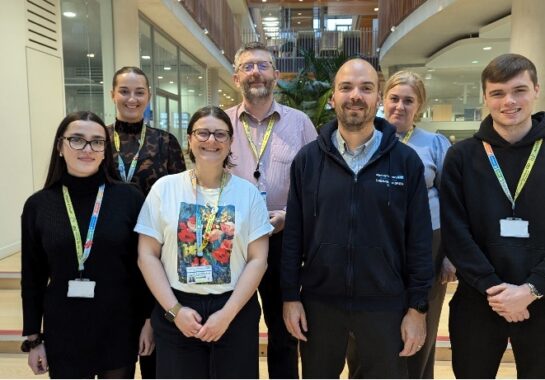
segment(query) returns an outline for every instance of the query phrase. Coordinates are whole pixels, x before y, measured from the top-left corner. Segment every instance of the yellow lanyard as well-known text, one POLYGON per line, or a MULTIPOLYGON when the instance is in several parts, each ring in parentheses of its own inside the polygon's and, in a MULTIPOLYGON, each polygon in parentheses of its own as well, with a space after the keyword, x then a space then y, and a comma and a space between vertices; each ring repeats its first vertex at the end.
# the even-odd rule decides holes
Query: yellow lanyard
POLYGON ((118 133, 115 129, 115 124, 114 127, 114 143, 116 152, 118 152, 118 169, 121 177, 124 182, 130 182, 134 174, 136 167, 139 154, 143 146, 146 132, 146 126, 147 125, 143 124, 140 137, 138 150, 132 160, 129 169, 129 173, 127 174, 125 169, 125 165, 121 156, 120 147, 120 138, 118 133))
POLYGON ((406 134, 401 141, 402 143, 407 144, 410 139, 411 138, 415 128, 413 127, 412 126, 406 134))
POLYGON ((242 122, 247 139, 256 159, 258 164, 265 150, 274 126, 275 122, 275 117, 271 116, 264 136, 261 144, 259 153, 255 144, 252 139, 250 132, 250 128, 245 116, 242 117, 242 122))
POLYGON ((482 142, 493 170, 506 196, 512 204, 512 208, 514 213, 516 199, 517 199, 525 185, 534 165, 541 146, 543 139, 540 139, 535 141, 531 152, 518 183, 514 197, 512 197, 505 178, 497 160, 493 152, 493 150, 490 144, 484 141, 482 142))
POLYGON ((203 213, 206 223, 204 227, 204 234, 203 231, 203 225, 201 217, 201 214, 198 209, 198 194, 197 185, 198 179, 194 169, 191 173, 191 180, 196 199, 195 207, 196 221, 196 237, 197 257, 203 257, 203 252, 209 241, 209 237, 211 230, 219 209, 219 203, 222 192, 224 188, 226 178, 226 174, 224 171, 222 175, 219 193, 214 206, 203 206, 203 213))

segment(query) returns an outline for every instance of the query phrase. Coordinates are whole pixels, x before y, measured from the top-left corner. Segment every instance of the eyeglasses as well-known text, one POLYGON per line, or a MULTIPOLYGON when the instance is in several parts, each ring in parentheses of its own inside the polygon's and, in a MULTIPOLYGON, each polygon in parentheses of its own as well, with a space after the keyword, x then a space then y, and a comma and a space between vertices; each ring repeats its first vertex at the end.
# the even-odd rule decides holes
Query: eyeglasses
POLYGON ((64 137, 60 137, 61 140, 67 140, 71 148, 77 150, 84 150, 87 145, 89 145, 92 151, 97 152, 104 152, 106 144, 106 140, 102 139, 98 139, 89 141, 83 138, 74 136, 68 137, 64 137))
POLYGON ((204 142, 209 141, 210 135, 214 135, 214 139, 218 142, 223 143, 228 141, 231 135, 228 131, 220 129, 214 131, 210 131, 207 129, 195 129, 192 133, 196 138, 199 142, 204 142))
POLYGON ((262 72, 266 71, 272 67, 272 62, 268 61, 260 61, 258 62, 251 62, 243 63, 239 65, 239 70, 241 70, 246 73, 251 73, 256 65, 258 69, 261 73, 262 72))

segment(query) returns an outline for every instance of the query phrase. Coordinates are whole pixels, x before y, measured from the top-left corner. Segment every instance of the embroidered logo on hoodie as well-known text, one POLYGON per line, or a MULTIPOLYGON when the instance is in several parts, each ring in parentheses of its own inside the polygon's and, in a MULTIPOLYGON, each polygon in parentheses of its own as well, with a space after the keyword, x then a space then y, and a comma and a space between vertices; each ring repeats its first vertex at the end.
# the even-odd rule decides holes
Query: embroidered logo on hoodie
POLYGON ((405 179, 404 175, 393 175, 376 173, 376 182, 381 183, 383 183, 389 186, 389 185, 400 186, 405 186, 405 179))

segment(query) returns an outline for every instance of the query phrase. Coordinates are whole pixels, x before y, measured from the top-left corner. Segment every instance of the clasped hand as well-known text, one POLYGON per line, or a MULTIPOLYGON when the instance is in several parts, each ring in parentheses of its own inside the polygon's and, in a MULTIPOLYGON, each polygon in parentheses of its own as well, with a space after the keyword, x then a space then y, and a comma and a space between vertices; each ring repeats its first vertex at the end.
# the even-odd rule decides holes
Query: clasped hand
POLYGON ((505 283, 488 288, 487 291, 487 299, 490 307, 501 316, 505 318, 509 322, 521 322, 531 317, 527 308, 534 299, 526 285, 516 285, 505 283))

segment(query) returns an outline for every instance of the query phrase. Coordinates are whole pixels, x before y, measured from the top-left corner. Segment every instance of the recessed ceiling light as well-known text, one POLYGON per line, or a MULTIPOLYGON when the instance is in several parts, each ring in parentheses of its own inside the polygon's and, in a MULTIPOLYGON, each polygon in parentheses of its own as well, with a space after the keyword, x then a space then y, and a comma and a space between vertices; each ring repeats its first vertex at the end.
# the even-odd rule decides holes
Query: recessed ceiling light
POLYGON ((378 12, 379 10, 378 6, 377 8, 376 6, 374 9, 375 12, 378 12))
POLYGON ((440 100, 437 98, 435 98, 434 101, 437 102, 440 100))
POLYGON ((194 93, 196 91, 193 89, 188 89, 189 94, 190 93, 194 93))
POLYGON ((300 16, 303 14, 300 12, 298 12, 297 15, 300 16))
POLYGON ((479 61, 478 60, 474 60, 470 63, 475 64, 479 63, 479 61))
POLYGON ((76 17, 77 14, 75 12, 67 11, 65 12, 63 12, 63 14, 65 17, 72 18, 76 17))
POLYGON ((218 89, 218 93, 222 93, 223 92, 222 89, 218 89))
POLYGON ((169 66, 165 66, 164 69, 166 71, 170 71, 171 69, 171 67, 169 66))
POLYGON ((148 55, 144 55, 140 57, 145 60, 149 60, 151 57, 148 55))
POLYGON ((482 48, 484 49, 483 50, 487 51, 492 50, 492 47, 490 46, 486 46, 482 48))
POLYGON ((156 78, 160 79, 163 79, 163 76, 159 76, 156 78))
POLYGON ((95 54, 93 53, 88 53, 86 56, 89 58, 94 58, 95 56, 95 54))
POLYGON ((175 82, 173 81, 169 81, 170 84, 173 84, 175 82))
POLYGON ((198 79, 202 79, 203 77, 202 76, 198 76, 198 79))
POLYGON ((301 24, 300 20, 299 22, 298 20, 297 24, 301 24))

